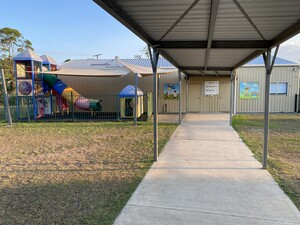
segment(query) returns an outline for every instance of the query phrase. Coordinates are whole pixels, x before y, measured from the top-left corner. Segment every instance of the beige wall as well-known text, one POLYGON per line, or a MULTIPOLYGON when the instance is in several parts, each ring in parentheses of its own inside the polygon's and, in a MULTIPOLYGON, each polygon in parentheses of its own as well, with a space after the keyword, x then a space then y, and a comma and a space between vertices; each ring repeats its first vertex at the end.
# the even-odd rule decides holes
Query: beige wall
POLYGON ((230 109, 230 77, 190 77, 188 84, 188 90, 189 94, 188 107, 189 112, 228 112, 230 109), (204 91, 205 85, 205 81, 219 81, 219 95, 209 96, 205 95, 204 91))
MULTIPOLYGON (((237 108, 237 113, 247 113, 264 112, 264 105, 265 83, 265 68, 261 66, 262 67, 244 67, 237 70, 237 89, 236 96, 237 108), (240 99, 239 95, 240 91, 239 86, 240 82, 259 82, 260 86, 260 99, 240 99)), ((270 112, 294 112, 295 102, 295 94, 299 94, 299 89, 298 85, 299 79, 299 67, 291 66, 274 66, 271 76, 271 82, 288 82, 288 87, 287 94, 276 95, 270 94, 270 112)))
MULTIPOLYGON (((70 76, 64 76, 60 75, 59 78, 79 93, 85 97, 89 98, 102 99, 103 112, 116 112, 119 106, 117 95, 122 89, 128 85, 135 85, 135 78, 134 74, 133 74, 119 78, 115 78, 109 77, 110 78, 96 77, 70 76)), ((165 100, 163 97, 163 89, 165 83, 178 83, 178 71, 170 74, 160 75, 158 81, 158 112, 174 113, 178 112, 178 100, 165 100)), ((153 90, 152 76, 147 77, 143 77, 138 79, 138 86, 145 94, 149 91, 153 90)), ((182 112, 186 112, 186 82, 184 78, 186 76, 182 73, 182 77, 181 106, 182 112)), ((144 109, 148 108, 144 104, 144 109)), ((144 103, 147 104, 146 98, 144 103)))

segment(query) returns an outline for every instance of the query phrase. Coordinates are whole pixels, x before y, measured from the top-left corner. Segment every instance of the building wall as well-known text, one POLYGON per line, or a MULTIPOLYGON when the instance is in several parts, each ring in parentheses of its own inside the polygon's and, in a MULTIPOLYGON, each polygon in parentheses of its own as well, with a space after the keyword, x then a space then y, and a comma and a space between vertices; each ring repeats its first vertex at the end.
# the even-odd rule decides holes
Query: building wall
POLYGON ((230 77, 200 77, 190 77, 188 84, 188 91, 189 95, 188 106, 188 111, 191 112, 229 112, 230 108, 230 77), (214 96, 205 95, 204 89, 205 87, 205 81, 219 81, 219 95, 212 95, 214 96))
MULTIPOLYGON (((265 79, 266 75, 265 68, 262 66, 258 67, 242 67, 237 70, 237 89, 236 96, 237 108, 237 113, 259 113, 264 112, 265 79), (259 99, 240 99, 240 82, 259 82, 260 89, 259 94, 260 95, 259 99)), ((299 94, 299 66, 274 66, 271 76, 271 82, 288 82, 287 90, 287 94, 270 94, 270 112, 294 112, 295 104, 295 94, 299 94)))
MULTIPOLYGON (((105 77, 94 77, 72 76, 66 76, 60 75, 59 78, 79 93, 85 97, 89 98, 102 99, 103 112, 117 112, 119 105, 118 98, 118 94, 122 89, 128 85, 135 85, 135 78, 134 73, 128 76, 112 78, 114 77, 103 78, 105 77)), ((178 74, 179 73, 175 72, 170 74, 159 75, 158 84, 158 113, 174 113, 178 112, 179 100, 165 100, 163 97, 163 89, 165 83, 178 83, 178 74)), ((153 90, 153 80, 152 75, 148 77, 142 77, 138 79, 138 87, 143 91, 144 95, 148 92, 153 90)), ((182 112, 185 112, 186 106, 186 82, 184 78, 186 76, 182 73, 182 81, 181 106, 182 112)), ((145 99, 144 104, 144 109, 147 109, 146 105, 147 101, 145 99)))

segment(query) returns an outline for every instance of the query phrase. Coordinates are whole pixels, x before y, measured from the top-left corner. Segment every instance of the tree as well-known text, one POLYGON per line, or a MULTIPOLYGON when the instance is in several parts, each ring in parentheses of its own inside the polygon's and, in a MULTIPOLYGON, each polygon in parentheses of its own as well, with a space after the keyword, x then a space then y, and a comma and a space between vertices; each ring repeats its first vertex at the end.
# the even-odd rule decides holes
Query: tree
POLYGON ((134 57, 136 59, 149 58, 148 46, 145 46, 141 51, 140 49, 139 53, 135 54, 134 57))
POLYGON ((34 50, 32 46, 32 44, 29 40, 25 39, 19 31, 15 29, 7 27, 0 29, 0 67, 1 67, 6 70, 6 73, 12 80, 13 76, 13 57, 18 53, 24 50, 25 49, 29 49, 34 50))

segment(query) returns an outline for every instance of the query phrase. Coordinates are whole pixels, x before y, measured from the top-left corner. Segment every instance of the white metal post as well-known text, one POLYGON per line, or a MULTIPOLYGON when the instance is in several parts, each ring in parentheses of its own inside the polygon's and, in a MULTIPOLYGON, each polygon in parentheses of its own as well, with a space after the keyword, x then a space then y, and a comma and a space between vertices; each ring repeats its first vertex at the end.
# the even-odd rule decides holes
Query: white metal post
POLYGON ((178 99, 179 103, 178 105, 179 109, 179 124, 181 124, 181 112, 182 114, 181 109, 181 98, 182 94, 181 89, 181 72, 182 71, 178 70, 179 82, 179 101, 178 99))
POLYGON ((233 108, 233 71, 231 71, 230 86, 230 126, 232 126, 232 122, 233 108))
POLYGON ((234 101, 233 105, 234 105, 233 112, 234 116, 237 112, 237 83, 236 85, 237 75, 235 70, 234 83, 234 101))
POLYGON ((279 47, 279 46, 280 45, 276 46, 275 54, 274 54, 272 62, 271 61, 271 49, 268 49, 266 53, 263 53, 264 62, 265 62, 266 73, 265 92, 265 101, 264 120, 264 142, 262 166, 263 169, 267 169, 268 148, 268 144, 269 124, 269 106, 270 86, 270 78, 271 74, 275 61, 279 47))
POLYGON ((188 99, 189 101, 188 92, 188 76, 186 76, 186 114, 188 114, 188 99))
POLYGON ((137 108, 138 98, 137 94, 138 96, 138 90, 137 92, 138 88, 138 73, 135 73, 135 94, 134 109, 134 125, 137 126, 137 108))
POLYGON ((5 105, 6 113, 8 121, 8 123, 11 127, 12 123, 12 121, 10 108, 8 98, 6 84, 5 77, 3 69, 0 69, 0 73, 2 82, 4 97, 4 101, 5 105))
POLYGON ((158 124, 157 105, 157 101, 158 87, 157 72, 157 68, 159 56, 158 50, 154 48, 153 51, 153 55, 152 53, 149 45, 148 44, 148 49, 150 57, 153 73, 153 119, 154 133, 153 131, 154 139, 154 161, 157 162, 158 156, 158 124))

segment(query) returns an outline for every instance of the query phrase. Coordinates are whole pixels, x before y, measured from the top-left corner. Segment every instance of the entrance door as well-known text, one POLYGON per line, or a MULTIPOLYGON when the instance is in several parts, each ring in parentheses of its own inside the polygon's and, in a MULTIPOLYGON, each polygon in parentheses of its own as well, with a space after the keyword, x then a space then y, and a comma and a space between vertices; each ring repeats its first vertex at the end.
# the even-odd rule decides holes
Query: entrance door
POLYGON ((223 112, 229 112, 230 110, 230 82, 225 82, 220 84, 220 101, 219 99, 220 105, 220 111, 223 112))
POLYGON ((191 112, 200 112, 200 107, 201 89, 201 85, 199 84, 189 84, 188 87, 188 111, 191 112))

